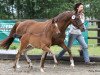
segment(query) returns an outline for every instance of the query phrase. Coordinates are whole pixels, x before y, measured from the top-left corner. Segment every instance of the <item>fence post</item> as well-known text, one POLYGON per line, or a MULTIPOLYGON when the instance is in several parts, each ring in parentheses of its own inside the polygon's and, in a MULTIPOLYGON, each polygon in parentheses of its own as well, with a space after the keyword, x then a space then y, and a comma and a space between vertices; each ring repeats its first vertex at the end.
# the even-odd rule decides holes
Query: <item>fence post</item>
MULTIPOLYGON (((100 39, 97 40, 98 46, 100 46, 100 39)), ((100 22, 97 22, 98 28, 100 28, 100 22)), ((98 37, 100 37, 100 32, 99 29, 97 35, 98 33, 98 37)))

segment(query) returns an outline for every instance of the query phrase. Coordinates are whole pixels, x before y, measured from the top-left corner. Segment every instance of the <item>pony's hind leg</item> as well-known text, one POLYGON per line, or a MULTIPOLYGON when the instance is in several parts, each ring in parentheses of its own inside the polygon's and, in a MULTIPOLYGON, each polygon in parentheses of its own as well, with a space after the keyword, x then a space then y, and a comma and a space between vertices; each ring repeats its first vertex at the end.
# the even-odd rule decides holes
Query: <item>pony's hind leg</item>
POLYGON ((22 53, 24 53, 25 49, 26 50, 28 43, 27 38, 24 37, 24 34, 22 38, 21 37, 21 41, 20 45, 21 43, 20 48, 16 56, 14 67, 15 69, 18 68, 19 68, 18 61, 19 63, 19 59, 22 53))
POLYGON ((44 49, 43 50, 47 52, 50 52, 52 54, 55 64, 58 64, 55 54, 51 51, 49 47, 44 47, 44 49))
POLYGON ((34 48, 32 46, 28 45, 24 53, 26 59, 29 65, 29 67, 33 68, 33 65, 27 54, 27 51, 32 50, 34 48))
POLYGON ((16 71, 16 68, 20 68, 19 64, 18 64, 20 56, 22 53, 23 52, 19 50, 16 56, 15 63, 13 67, 16 71))
POLYGON ((47 52, 50 52, 52 55, 54 59, 55 64, 58 64, 55 54, 53 54, 53 52, 49 49, 51 48, 45 47, 43 49, 44 51, 43 55, 42 55, 40 64, 41 66, 40 65, 41 69, 40 67, 41 72, 45 72, 44 71, 43 67, 44 69, 44 63, 45 57, 47 54, 47 52))

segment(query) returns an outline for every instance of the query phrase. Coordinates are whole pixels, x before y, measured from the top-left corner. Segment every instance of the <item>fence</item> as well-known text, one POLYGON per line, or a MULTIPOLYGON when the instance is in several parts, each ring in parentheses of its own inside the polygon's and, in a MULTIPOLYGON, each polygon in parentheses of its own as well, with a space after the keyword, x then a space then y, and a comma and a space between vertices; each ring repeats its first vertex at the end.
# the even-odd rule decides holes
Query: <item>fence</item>
POLYGON ((89 20, 89 22, 94 23, 92 22, 96 22, 97 26, 97 28, 88 28, 88 31, 97 31, 97 37, 88 37, 88 39, 97 39, 97 45, 100 46, 100 20, 89 20))
MULTIPOLYGON (((98 28, 89 28, 87 29, 89 30, 87 31, 82 33, 85 39, 86 43, 88 43, 88 39, 97 39, 97 43, 100 47, 100 20, 88 20, 90 21, 85 21, 85 23, 84 23, 86 27, 88 27, 88 23, 91 22, 96 22, 98 26, 98 28), (88 32, 89 31, 95 31, 99 32, 96 34, 99 36, 95 37, 90 37, 88 36, 88 32)), ((2 40, 6 38, 9 34, 10 31, 14 24, 15 24, 16 20, 0 20, 0 40, 2 40)), ((65 39, 66 39, 65 42, 66 45, 67 43, 68 37, 68 33, 69 33, 67 28, 66 32, 66 36, 67 35, 65 39)), ((74 45, 78 45, 78 43, 75 39, 74 44, 74 45)), ((40 21, 45 21, 40 19, 35 19, 35 20, 40 21)), ((15 41, 16 42, 18 42, 17 38, 15 41)))
MULTIPOLYGON (((7 37, 9 34, 11 29, 14 25, 16 21, 14 20, 0 20, 0 33, 1 37, 0 35, 0 40, 2 40, 6 38, 7 38, 7 37)), ((82 33, 84 37, 87 44, 88 44, 88 31, 82 33)), ((66 32, 65 44, 67 44, 69 31, 69 28, 67 28, 65 34, 66 32)), ((76 39, 73 44, 75 45, 79 45, 79 44, 76 39)), ((87 27, 88 27, 88 21, 85 21, 84 25, 87 27)), ((34 19, 37 21, 44 21, 45 19, 40 20, 42 19, 34 19)), ((15 42, 18 42, 18 39, 15 39, 15 42)))
MULTIPOLYGON (((5 39, 5 37, 6 39, 9 34, 11 30, 11 29, 14 25, 16 21, 14 20, 0 20, 0 41, 5 39)), ((16 38, 14 42, 18 42, 18 40, 16 38)))
MULTIPOLYGON (((0 20, 0 27, 1 29, 0 29, 0 39, 2 37, 2 39, 6 38, 8 36, 9 33, 7 33, 7 35, 5 35, 5 37, 2 37, 1 33, 3 33, 3 32, 10 32, 10 30, 15 23, 15 21, 11 21, 10 20, 8 21, 9 23, 2 23, 2 22, 5 22, 6 20, 5 21, 2 20, 0 20), (12 22, 11 24, 10 22, 12 22), (7 27, 6 25, 8 25, 7 27)), ((97 21, 97 20, 86 21, 85 23, 86 23, 87 26, 89 22, 97 22, 98 25, 98 28, 93 28, 93 29, 92 28, 88 28, 89 31, 98 31, 98 37, 88 37, 87 31, 86 33, 83 33, 83 35, 84 35, 87 41, 88 39, 97 39, 99 44, 100 43, 100 32, 99 31, 100 31, 100 21, 97 21)), ((0 59, 15 59, 15 54, 17 53, 17 50, 16 51, 15 50, 8 50, 8 51, 5 51, 5 50, 0 50, 0 59), (11 53, 13 53, 11 54, 11 53), (14 53, 16 53, 14 54, 14 53), (15 52, 14 51, 15 51, 15 52)), ((30 55, 30 59, 35 59, 36 61, 38 59, 40 60, 41 55, 35 55, 33 56, 33 55, 30 55)), ((100 57, 90 57, 91 61, 100 61, 100 57)), ((83 59, 79 57, 74 57, 74 60, 79 62, 79 61, 83 61, 83 59)), ((64 57, 64 58, 62 58, 62 60, 66 60, 69 61, 69 57, 66 58, 64 57)), ((52 57, 46 58, 49 59, 49 60, 52 59, 52 57)), ((24 56, 21 59, 25 59, 24 56)), ((3 35, 4 35, 4 34, 3 35)))

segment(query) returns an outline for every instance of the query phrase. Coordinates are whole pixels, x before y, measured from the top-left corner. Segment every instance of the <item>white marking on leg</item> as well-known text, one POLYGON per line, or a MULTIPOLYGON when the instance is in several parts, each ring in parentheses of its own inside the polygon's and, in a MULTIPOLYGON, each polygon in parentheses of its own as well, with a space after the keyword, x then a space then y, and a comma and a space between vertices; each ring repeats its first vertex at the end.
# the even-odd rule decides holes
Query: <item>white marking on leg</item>
POLYGON ((20 64, 19 66, 18 62, 17 60, 16 67, 16 68, 20 68, 20 64))
POLYGON ((45 72, 43 68, 40 68, 41 73, 42 72, 45 72))
POLYGON ((70 61, 71 65, 70 66, 74 67, 75 65, 74 64, 74 60, 72 58, 70 61))
POLYGON ((32 67, 33 66, 30 59, 29 58, 26 52, 27 52, 26 50, 25 55, 27 62, 29 62, 29 66, 32 67))
POLYGON ((29 66, 32 67, 33 67, 33 65, 30 61, 29 66))
POLYGON ((58 62, 55 55, 52 53, 54 60, 55 63, 54 68, 57 66, 58 62))
POLYGON ((42 63, 44 58, 45 58, 45 53, 44 51, 41 57, 40 66, 42 68, 44 68, 44 63, 42 63))
POLYGON ((59 24, 55 23, 55 26, 58 27, 58 25, 59 24))
POLYGON ((54 65, 54 67, 55 69, 56 65, 54 65))

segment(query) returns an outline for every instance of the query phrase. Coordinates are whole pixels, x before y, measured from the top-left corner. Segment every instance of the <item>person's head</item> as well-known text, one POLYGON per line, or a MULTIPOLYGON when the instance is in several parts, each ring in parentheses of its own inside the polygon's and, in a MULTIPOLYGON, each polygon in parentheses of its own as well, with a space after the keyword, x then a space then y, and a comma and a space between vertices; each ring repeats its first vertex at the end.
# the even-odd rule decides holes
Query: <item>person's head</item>
POLYGON ((81 3, 76 3, 74 7, 74 11, 77 13, 79 13, 83 12, 83 4, 81 3))

